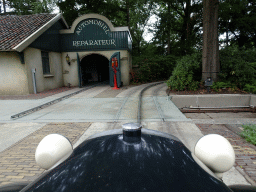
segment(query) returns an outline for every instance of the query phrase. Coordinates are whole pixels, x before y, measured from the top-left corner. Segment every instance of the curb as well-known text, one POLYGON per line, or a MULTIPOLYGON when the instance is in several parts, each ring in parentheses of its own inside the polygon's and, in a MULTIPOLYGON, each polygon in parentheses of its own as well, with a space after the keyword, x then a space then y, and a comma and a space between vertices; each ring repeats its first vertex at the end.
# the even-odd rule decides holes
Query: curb
POLYGON ((238 170, 240 174, 242 174, 244 177, 251 185, 256 186, 256 183, 250 178, 246 172, 243 172, 245 171, 238 166, 235 166, 236 170, 238 170))

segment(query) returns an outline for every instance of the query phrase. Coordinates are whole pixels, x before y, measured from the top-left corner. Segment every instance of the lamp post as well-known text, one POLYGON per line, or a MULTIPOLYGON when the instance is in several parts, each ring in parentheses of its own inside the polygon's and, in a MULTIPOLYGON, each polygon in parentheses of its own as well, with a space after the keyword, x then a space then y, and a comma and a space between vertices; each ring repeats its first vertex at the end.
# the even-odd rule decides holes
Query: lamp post
POLYGON ((205 81, 205 86, 207 87, 207 91, 209 94, 210 90, 210 86, 214 85, 213 84, 213 81, 211 77, 207 77, 207 79, 205 81))
POLYGON ((70 58, 67 53, 66 60, 68 65, 70 65, 70 58))

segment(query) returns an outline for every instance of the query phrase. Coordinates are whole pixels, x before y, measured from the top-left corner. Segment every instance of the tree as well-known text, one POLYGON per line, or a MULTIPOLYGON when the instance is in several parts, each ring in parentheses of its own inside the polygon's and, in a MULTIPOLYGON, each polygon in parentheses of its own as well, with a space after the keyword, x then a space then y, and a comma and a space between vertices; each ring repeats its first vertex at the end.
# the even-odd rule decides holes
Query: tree
POLYGON ((10 8, 14 9, 13 13, 15 14, 22 15, 32 14, 41 13, 51 13, 54 7, 55 2, 51 0, 41 0, 43 1, 37 0, 9 0, 8 4, 10 8))
POLYGON ((0 0, 0 14, 2 14, 2 11, 4 15, 6 12, 6 1, 4 0, 2 0, 2 2, 0 0), (1 9, 1 5, 2 3, 2 8, 1 9), (2 10, 3 8, 3 12, 2 10))
POLYGON ((59 0, 59 2, 57 2, 57 4, 63 14, 64 17, 69 25, 71 25, 76 18, 82 15, 90 13, 95 13, 103 15, 109 19, 115 25, 120 26, 124 25, 124 21, 127 21, 124 18, 126 10, 120 5, 122 1, 116 0, 64 0, 59 0))
POLYGON ((169 0, 159 0, 158 3, 160 8, 157 14, 160 19, 156 26, 155 36, 155 40, 159 42, 163 47, 167 47, 167 55, 175 51, 177 55, 177 47, 179 48, 178 53, 180 55, 184 55, 192 52, 192 50, 195 46, 200 40, 200 33, 199 33, 202 21, 201 17, 202 15, 202 0, 179 0, 175 1, 169 0))
POLYGON ((169 2, 163 1, 165 2, 158 2, 158 7, 159 7, 156 13, 159 19, 156 23, 155 25, 155 29, 154 34, 155 32, 154 39, 154 43, 159 45, 163 48, 167 49, 166 54, 169 54, 174 51, 172 47, 177 47, 176 42, 178 38, 177 30, 179 26, 180 21, 176 13, 171 9, 170 2, 168 1, 169 2))
POLYGON ((249 48, 256 45, 256 4, 255 0, 228 0, 226 1, 221 1, 220 4, 220 9, 219 13, 220 17, 219 21, 219 30, 221 34, 226 33, 231 33, 233 37, 232 37, 230 41, 234 43, 237 43, 240 48, 244 46, 248 48, 249 48))
POLYGON ((144 41, 143 34, 150 18, 153 13, 154 7, 155 9, 155 3, 154 5, 153 1, 145 0, 132 0, 134 1, 130 1, 129 10, 129 25, 128 25, 132 36, 133 42, 133 51, 135 54, 136 55, 140 55, 141 53, 141 48, 143 45, 144 44, 148 44, 144 41))
POLYGON ((218 0, 204 0, 203 5, 203 48, 202 69, 202 80, 204 81, 209 77, 211 77, 213 81, 217 81, 217 76, 220 69, 219 58, 219 53, 218 32, 218 8, 219 4, 218 0))

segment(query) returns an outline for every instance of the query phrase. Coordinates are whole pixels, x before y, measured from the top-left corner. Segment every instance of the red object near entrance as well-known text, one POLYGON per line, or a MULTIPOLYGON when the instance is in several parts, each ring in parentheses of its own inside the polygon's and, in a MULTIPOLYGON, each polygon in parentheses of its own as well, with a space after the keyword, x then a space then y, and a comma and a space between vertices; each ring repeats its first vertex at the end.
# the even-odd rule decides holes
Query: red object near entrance
POLYGON ((112 58, 112 66, 114 73, 114 88, 111 89, 119 89, 117 85, 117 75, 116 74, 117 70, 116 69, 118 66, 117 58, 115 57, 116 58, 112 58))

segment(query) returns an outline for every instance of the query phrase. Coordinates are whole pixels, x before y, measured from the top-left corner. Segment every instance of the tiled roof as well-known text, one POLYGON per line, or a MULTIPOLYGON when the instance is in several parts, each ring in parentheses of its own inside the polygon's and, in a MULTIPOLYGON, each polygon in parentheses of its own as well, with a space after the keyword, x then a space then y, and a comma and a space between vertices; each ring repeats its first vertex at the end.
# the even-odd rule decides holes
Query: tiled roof
POLYGON ((35 32, 41 27, 52 19, 57 15, 55 14, 38 14, 34 15, 8 15, 0 16, 0 51, 7 51, 11 50, 16 46, 22 42, 28 37, 35 32))

